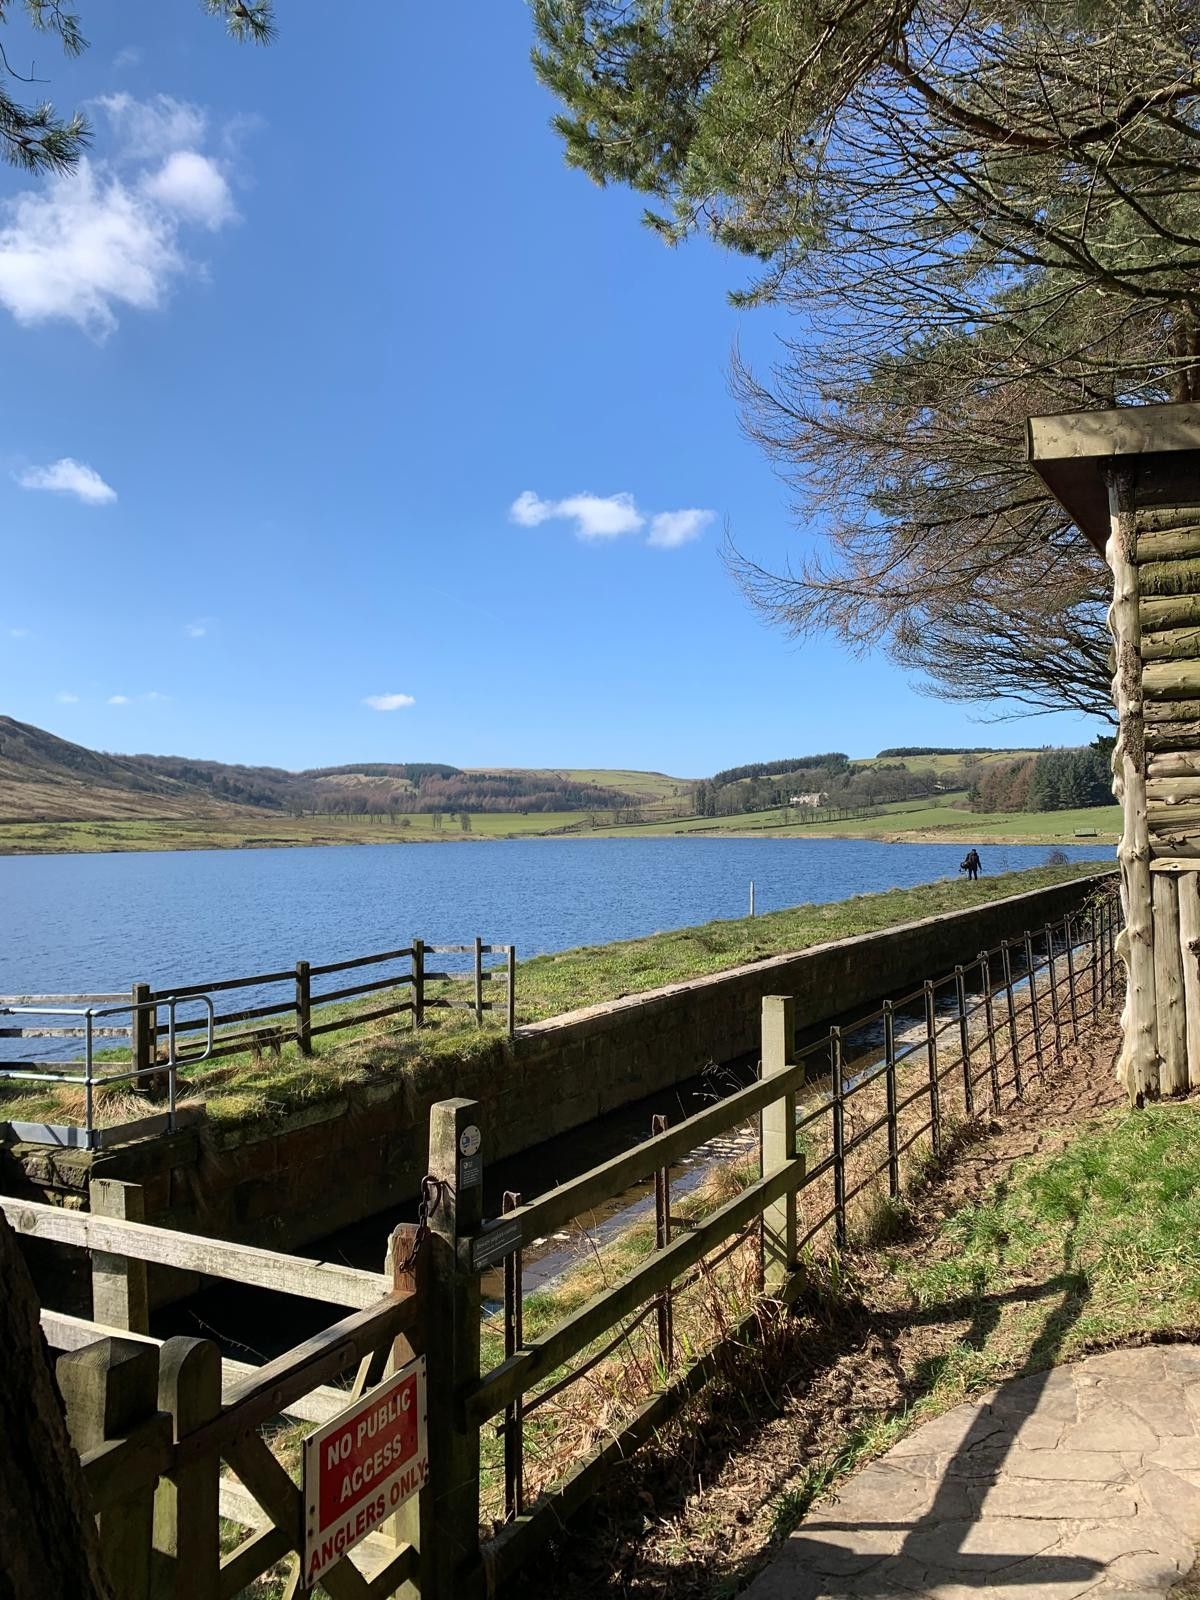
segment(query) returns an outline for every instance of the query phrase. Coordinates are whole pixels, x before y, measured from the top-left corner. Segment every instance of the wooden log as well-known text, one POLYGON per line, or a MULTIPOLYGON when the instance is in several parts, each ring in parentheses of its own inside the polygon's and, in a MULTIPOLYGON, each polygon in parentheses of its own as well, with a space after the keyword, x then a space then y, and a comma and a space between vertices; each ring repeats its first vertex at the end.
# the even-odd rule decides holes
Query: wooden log
POLYGON ((1191 870, 1179 875, 1176 881, 1179 905, 1180 940, 1184 993, 1187 1081, 1189 1088, 1200 1087, 1200 873, 1194 863, 1191 870))
POLYGON ((1160 1089, 1163 1094, 1176 1094, 1187 1089, 1187 1054, 1178 885, 1177 879, 1169 874, 1157 874, 1152 877, 1154 925, 1154 950, 1157 1041, 1160 1058, 1160 1089))
POLYGON ((1138 603, 1142 629, 1154 631, 1200 624, 1200 594, 1189 594, 1158 597, 1148 596, 1143 592, 1138 603))
POLYGON ((1200 660, 1160 660, 1146 663, 1141 672, 1141 692, 1147 700, 1181 701, 1194 699, 1200 692, 1200 660))
POLYGON ((1141 594, 1159 597, 1200 594, 1200 559, 1176 559, 1144 563, 1137 571, 1141 594))
POLYGON ((1174 778, 1194 777, 1200 779, 1200 751, 1164 751, 1149 754, 1147 765, 1147 780, 1174 778))
MULTIPOLYGON (((1156 576, 1156 564, 1136 568, 1133 477, 1127 469, 1109 475, 1110 534, 1105 553, 1114 578, 1114 596, 1107 616, 1118 658, 1118 670, 1113 679, 1113 695, 1121 723, 1113 755, 1114 789, 1123 806, 1123 829, 1118 851, 1125 924, 1117 944, 1128 974, 1117 1075, 1134 1103, 1157 1094, 1159 1085, 1152 908, 1153 900, 1144 774, 1145 754, 1140 655, 1139 579, 1149 592, 1200 592, 1200 581, 1188 581, 1182 588, 1146 586, 1146 575, 1156 576)), ((1200 563, 1159 563, 1161 567, 1182 566, 1193 570, 1190 576, 1200 580, 1200 563)))
POLYGON ((1170 725, 1147 723, 1145 727, 1145 742, 1147 751, 1156 755, 1174 752, 1189 753, 1200 751, 1200 726, 1185 724, 1170 725), (1183 732, 1175 732, 1175 728, 1184 728, 1183 732))
POLYGON ((1174 808, 1182 806, 1200 807, 1200 777, 1190 776, 1148 776, 1146 782, 1147 798, 1152 813, 1160 807, 1174 808))
POLYGON ((1185 627, 1146 632, 1143 618, 1141 653, 1143 661, 1194 659, 1200 656, 1200 627, 1185 627))
POLYGON ((1143 706, 1143 715, 1147 723, 1158 724, 1183 725, 1193 724, 1200 729, 1200 700, 1172 702, 1151 702, 1143 706))
POLYGON ((1139 565, 1148 562, 1200 555, 1200 524, 1182 521, 1177 517, 1170 525, 1144 529, 1138 518, 1137 551, 1139 565))
POLYGON ((1200 509, 1190 505, 1177 494, 1172 494, 1168 503, 1157 505, 1147 505, 1142 495, 1135 514, 1139 553, 1141 548, 1141 537, 1144 532, 1168 530, 1183 526, 1200 526, 1200 509))

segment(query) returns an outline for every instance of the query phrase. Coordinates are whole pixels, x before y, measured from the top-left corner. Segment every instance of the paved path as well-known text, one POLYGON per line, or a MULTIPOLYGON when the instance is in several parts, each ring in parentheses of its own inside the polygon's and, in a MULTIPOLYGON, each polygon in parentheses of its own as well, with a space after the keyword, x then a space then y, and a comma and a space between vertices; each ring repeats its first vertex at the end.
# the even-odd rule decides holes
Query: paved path
POLYGON ((813 1510, 747 1592, 747 1600, 912 1600, 916 1594, 953 1600, 1071 1600, 1083 1594, 1137 1600, 1160 1596, 1192 1566, 1200 1539, 1200 1345, 1111 1352, 1008 1384, 921 1427, 813 1510))

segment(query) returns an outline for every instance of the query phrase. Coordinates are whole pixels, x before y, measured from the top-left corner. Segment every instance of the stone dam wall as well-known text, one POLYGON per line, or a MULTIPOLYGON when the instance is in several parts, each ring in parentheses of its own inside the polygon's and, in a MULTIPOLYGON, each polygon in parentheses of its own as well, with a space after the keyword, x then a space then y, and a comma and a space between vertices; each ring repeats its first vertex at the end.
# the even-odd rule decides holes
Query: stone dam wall
POLYGON ((92 1175, 142 1184, 148 1222, 291 1251, 414 1196, 425 1169, 428 1110, 438 1100, 460 1095, 479 1100, 485 1162, 513 1155, 629 1103, 692 1078, 709 1064, 730 1061, 757 1051, 762 997, 769 994, 794 994, 799 1027, 811 1026, 874 1004, 974 958, 980 950, 1081 907, 1103 874, 792 953, 573 1012, 529 1027, 471 1059, 439 1058, 356 1086, 282 1119, 229 1127, 202 1118, 174 1135, 89 1154, 19 1145, 0 1156, 0 1184, 6 1190, 85 1207, 92 1175))

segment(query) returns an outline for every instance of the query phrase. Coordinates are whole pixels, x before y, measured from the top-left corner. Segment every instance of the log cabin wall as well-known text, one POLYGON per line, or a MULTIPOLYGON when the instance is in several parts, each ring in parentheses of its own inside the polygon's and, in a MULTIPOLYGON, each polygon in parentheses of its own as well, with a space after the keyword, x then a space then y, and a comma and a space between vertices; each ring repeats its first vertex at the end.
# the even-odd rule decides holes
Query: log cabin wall
POLYGON ((1114 786, 1125 815, 1119 855, 1126 928, 1121 937, 1128 981, 1118 1073, 1135 1102, 1200 1086, 1200 473, 1195 452, 1116 457, 1108 469, 1110 531, 1106 554, 1115 581, 1109 623, 1114 643, 1114 698, 1119 714, 1119 734, 1113 758, 1114 786))

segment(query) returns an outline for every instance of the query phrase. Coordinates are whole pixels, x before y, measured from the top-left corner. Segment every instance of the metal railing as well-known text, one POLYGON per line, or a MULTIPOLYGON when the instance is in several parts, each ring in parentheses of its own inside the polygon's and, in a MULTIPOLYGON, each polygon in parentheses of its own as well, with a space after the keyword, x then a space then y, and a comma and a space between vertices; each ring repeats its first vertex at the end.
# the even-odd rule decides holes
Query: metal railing
POLYGON ((92 1150, 133 1138, 177 1131, 178 1066, 203 1061, 212 1055, 214 1042, 214 1005, 206 994, 166 995, 138 1003, 112 996, 40 996, 10 997, 10 1003, 0 1003, 0 1017, 78 1019, 70 1023, 19 1024, 2 1029, 6 1037, 82 1038, 83 1059, 49 1063, 29 1060, 0 1064, 0 1082, 80 1087, 84 1094, 83 1119, 80 1125, 15 1120, 7 1123, 12 1137, 20 1141, 92 1150), (99 1124, 96 1119, 96 1092, 121 1083, 140 1083, 151 1078, 166 1082, 166 1111, 116 1124, 99 1124), (139 1018, 152 1013, 155 1026, 161 1008, 166 1008, 166 1056, 147 1064, 97 1060, 96 1040, 137 1035, 139 1018), (192 1040, 185 1058, 177 1053, 183 1026, 176 1017, 179 1004, 201 1005, 206 1014, 192 1025, 206 1032, 199 1051, 192 1040), (129 1021, 122 1026, 106 1026, 106 1020, 128 1015, 129 1021), (85 1005, 63 1005, 65 998, 91 1002, 85 1005))

